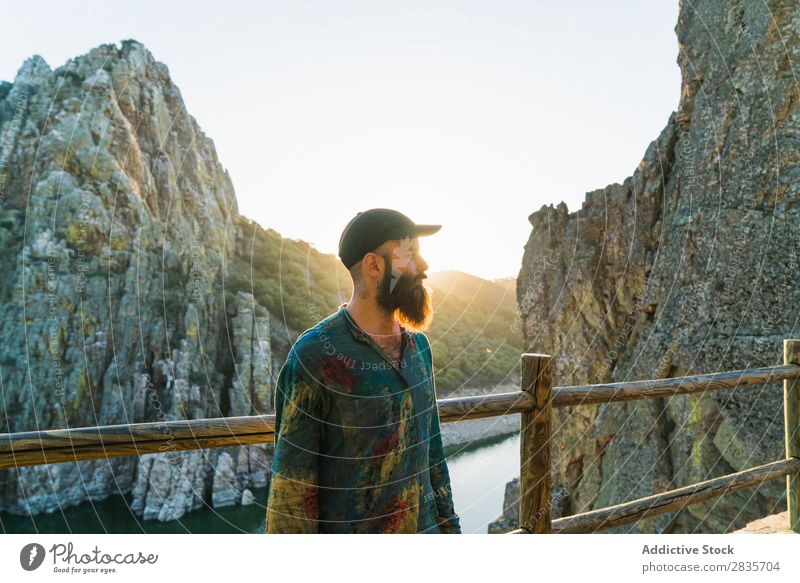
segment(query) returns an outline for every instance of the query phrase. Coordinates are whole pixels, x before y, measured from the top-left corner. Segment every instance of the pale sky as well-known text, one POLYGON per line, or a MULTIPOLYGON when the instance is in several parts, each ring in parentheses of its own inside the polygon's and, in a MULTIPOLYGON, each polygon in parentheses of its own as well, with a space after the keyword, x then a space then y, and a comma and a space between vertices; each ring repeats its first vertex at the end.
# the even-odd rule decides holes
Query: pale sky
POLYGON ((526 217, 543 205, 565 201, 571 212, 579 209, 586 192, 629 177, 678 104, 680 85, 675 32, 679 0, 422 1, 146 2, 134 1, 38 2, 0 1, 3 24, 0 79, 10 81, 25 58, 38 53, 54 68, 100 44, 132 38, 144 43, 159 61, 166 63, 190 111, 215 144, 221 161, 231 174, 242 214, 289 237, 307 240, 324 252, 335 253, 341 229, 357 211, 373 207, 397 208, 418 222, 444 224, 440 232, 419 242, 431 272, 453 268, 489 278, 517 275, 530 228, 526 217))

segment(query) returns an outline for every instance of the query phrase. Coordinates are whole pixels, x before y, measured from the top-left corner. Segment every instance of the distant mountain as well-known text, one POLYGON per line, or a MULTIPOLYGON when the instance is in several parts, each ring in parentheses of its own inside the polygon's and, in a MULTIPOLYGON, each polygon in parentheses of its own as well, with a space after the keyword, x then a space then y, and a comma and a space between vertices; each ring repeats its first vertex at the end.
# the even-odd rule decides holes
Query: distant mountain
POLYGON ((503 382, 517 382, 519 371, 518 365, 522 346, 522 336, 518 324, 515 288, 516 282, 515 278, 492 281, 458 271, 444 271, 431 274, 427 280, 434 293, 435 318, 429 335, 432 342, 437 388, 441 395, 461 387, 473 387, 488 386, 503 382))
POLYGON ((514 276, 507 277, 501 278, 490 280, 495 284, 511 288, 512 294, 516 295, 516 284, 517 278, 514 276))

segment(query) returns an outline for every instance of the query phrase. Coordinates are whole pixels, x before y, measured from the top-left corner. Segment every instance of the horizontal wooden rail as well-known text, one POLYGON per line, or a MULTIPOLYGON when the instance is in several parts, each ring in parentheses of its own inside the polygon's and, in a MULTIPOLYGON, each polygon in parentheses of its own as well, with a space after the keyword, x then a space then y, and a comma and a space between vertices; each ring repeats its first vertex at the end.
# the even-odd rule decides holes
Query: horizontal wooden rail
POLYGON ((557 407, 593 404, 622 401, 644 399, 725 389, 732 389, 737 387, 796 378, 800 375, 800 364, 789 364, 778 366, 663 379, 553 388, 552 406, 557 407))
POLYGON ((514 392, 493 394, 437 400, 437 404, 441 422, 450 422, 527 412, 534 407, 533 397, 527 392, 518 391, 514 392))
MULTIPOLYGON (((266 415, 126 424, 83 428, 35 431, 0 435, 0 469, 8 468, 152 453, 158 453, 273 442, 275 415, 266 415)), ((521 391, 488 395, 445 399, 436 401, 442 423, 529 411, 532 406, 530 395, 521 391)))
MULTIPOLYGON (((260 415, 192 420, 180 420, 0 434, 0 469, 16 467, 144 454, 274 442, 274 415, 260 415)), ((648 398, 737 387, 800 377, 800 365, 790 364, 780 366, 667 379, 552 388, 551 407, 559 407, 648 398)), ((445 423, 532 411, 534 404, 531 394, 524 391, 436 400, 441 422, 445 423)))
MULTIPOLYGON (((558 519, 552 521, 552 529, 554 533, 569 534, 590 533, 631 523, 649 517, 680 509, 692 504, 742 489, 759 485, 767 481, 800 472, 800 458, 793 457, 763 465, 696 484, 613 506, 558 519)), ((526 528, 512 530, 509 534, 530 534, 526 528)))
POLYGON ((274 441, 274 415, 264 415, 192 420, 180 420, 68 429, 48 430, 9 434, 0 434, 0 468, 35 465, 153 453, 261 443, 274 441))

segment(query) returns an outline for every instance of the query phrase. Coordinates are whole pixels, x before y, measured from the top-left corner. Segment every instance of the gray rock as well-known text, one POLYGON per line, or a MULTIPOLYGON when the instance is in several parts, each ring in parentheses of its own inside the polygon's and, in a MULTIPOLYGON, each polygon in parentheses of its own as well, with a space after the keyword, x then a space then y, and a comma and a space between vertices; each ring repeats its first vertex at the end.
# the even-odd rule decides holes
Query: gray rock
POLYGON ((188 512, 201 508, 203 504, 203 496, 207 467, 202 461, 203 452, 198 450, 143 455, 139 457, 137 480, 132 492, 133 496, 131 507, 134 512, 142 516, 144 520, 157 520, 161 521, 176 520, 188 512))
POLYGON ((212 503, 215 508, 235 505, 239 501, 241 494, 238 488, 233 458, 226 452, 224 452, 218 457, 212 487, 212 503))
POLYGON ((506 484, 502 514, 488 526, 488 534, 502 534, 520 527, 519 520, 519 507, 520 487, 519 478, 515 478, 506 484))
POLYGON ((235 348, 237 356, 236 367, 232 387, 230 391, 231 416, 241 416, 255 414, 265 414, 272 411, 273 394, 272 389, 272 356, 270 346, 270 331, 268 314, 257 315, 258 306, 252 295, 239 292, 237 299, 237 314, 230 320, 236 341, 235 348))
MULTIPOLYGON (((4 415, 0 415, 0 432, 189 419, 272 412, 272 355, 268 312, 248 294, 223 295, 227 267, 245 248, 234 188, 211 143, 190 115, 165 66, 136 41, 124 41, 121 46, 103 45, 53 71, 38 55, 24 62, 13 84, 0 83, 0 241, 5 278, 0 281, 0 364, 4 385, 4 415)), ((158 454, 0 471, 0 511, 33 515, 116 494, 132 495, 134 509, 147 519, 170 520, 198 507, 211 485, 219 452, 209 451, 158 454)), ((236 460, 241 449, 246 462, 236 466, 236 480, 258 487, 267 484, 271 445, 229 449, 236 460)))
MULTIPOLYGON (((797 253, 800 246, 800 161, 797 156, 800 107, 792 64, 800 58, 800 4, 779 0, 767 6, 737 1, 682 3, 677 28, 682 85, 680 104, 629 179, 588 193, 580 210, 570 213, 565 204, 546 206, 529 216, 532 228, 516 285, 528 350, 554 354, 557 386, 669 377, 782 364, 782 339, 799 336, 800 276, 797 253)), ((570 493, 564 503, 569 515, 650 495, 783 458, 784 448, 781 382, 676 398, 556 409, 553 454, 556 484, 570 493)), ((745 490, 608 532, 728 532, 785 505, 785 481, 776 479, 755 490, 745 490)))
POLYGON ((242 493, 242 497, 241 502, 242 505, 251 505, 256 503, 255 497, 252 491, 246 488, 242 493))

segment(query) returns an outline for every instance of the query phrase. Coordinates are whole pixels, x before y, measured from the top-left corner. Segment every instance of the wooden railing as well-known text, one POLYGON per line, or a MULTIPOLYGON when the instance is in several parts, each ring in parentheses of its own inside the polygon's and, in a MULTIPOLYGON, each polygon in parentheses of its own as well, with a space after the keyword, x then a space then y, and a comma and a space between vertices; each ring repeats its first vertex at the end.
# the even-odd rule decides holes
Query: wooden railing
MULTIPOLYGON (((680 509, 692 504, 744 488, 758 486, 765 481, 786 476, 789 528, 800 533, 800 340, 784 340, 784 365, 665 379, 553 388, 553 361, 549 354, 522 354, 521 391, 516 392, 437 400, 441 423, 521 413, 520 468, 520 527, 513 534, 544 533, 587 533, 635 522, 641 519, 680 509), (784 384, 784 411, 787 458, 732 474, 633 501, 553 520, 551 471, 552 411, 554 407, 585 405, 661 397, 735 388, 783 380, 784 384)), ((194 420, 184 420, 0 434, 0 469, 124 456, 274 442, 274 414, 194 420)))
POLYGON ((524 354, 522 358, 522 388, 532 396, 534 408, 522 414, 521 426, 520 527, 511 534, 550 533, 590 533, 635 522, 641 519, 677 510, 698 502, 785 476, 787 480, 788 528, 800 533, 800 340, 784 340, 784 366, 664 379, 560 388, 552 388, 552 357, 540 354, 524 354), (553 520, 550 447, 552 437, 551 414, 553 407, 643 399, 734 388, 784 380, 784 409, 786 458, 756 467, 644 498, 553 520))

